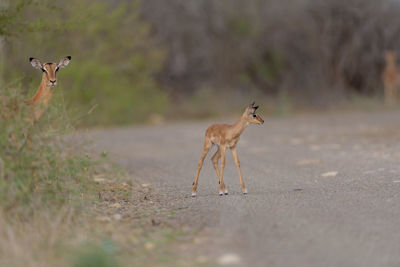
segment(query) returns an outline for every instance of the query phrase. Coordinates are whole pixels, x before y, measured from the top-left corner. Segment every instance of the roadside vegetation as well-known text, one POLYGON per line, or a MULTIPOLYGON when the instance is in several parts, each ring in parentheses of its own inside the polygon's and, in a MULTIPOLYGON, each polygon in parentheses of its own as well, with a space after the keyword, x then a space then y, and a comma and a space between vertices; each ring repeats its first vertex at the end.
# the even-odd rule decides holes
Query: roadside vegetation
POLYGON ((74 231, 67 230, 71 223, 82 210, 85 202, 89 200, 89 189, 94 184, 90 181, 93 172, 94 162, 89 155, 85 154, 81 151, 69 151, 69 146, 64 143, 63 136, 71 130, 71 125, 64 109, 61 95, 57 95, 54 104, 50 106, 42 120, 32 126, 27 118, 30 112, 25 96, 21 94, 21 86, 14 84, 0 88, 0 223, 1 227, 0 256, 0 263, 4 266, 38 266, 46 263, 55 262, 53 247, 74 231), (83 200, 82 195, 86 196, 83 200))
POLYGON ((23 11, 24 18, 40 18, 41 24, 45 31, 26 32, 16 38, 10 39, 5 49, 10 56, 5 59, 7 66, 18 66, 18 68, 7 68, 4 75, 12 80, 22 78, 24 85, 38 84, 39 75, 35 72, 28 63, 27 58, 31 56, 40 59, 45 62, 54 60, 66 55, 72 55, 71 68, 65 69, 60 76, 60 90, 65 90, 65 99, 68 111, 73 117, 79 117, 80 125, 96 125, 125 124, 135 122, 145 122, 153 116, 164 113, 169 103, 167 95, 156 82, 155 76, 160 70, 164 62, 165 50, 152 39, 150 35, 151 26, 140 19, 138 1, 127 1, 118 5, 114 5, 109 1, 73 0, 66 4, 56 2, 47 8, 41 6, 33 5, 23 11), (17 57, 23 50, 25 57, 17 57), (91 116, 85 116, 89 111, 91 116))
POLYGON ((30 111, 25 96, 21 94, 21 87, 12 83, 11 85, 0 88, 0 266, 74 266, 78 267, 145 266, 186 266, 185 258, 176 258, 176 244, 191 242, 192 232, 183 233, 180 227, 165 222, 173 219, 174 215, 154 199, 147 185, 134 184, 129 175, 113 164, 106 151, 96 154, 86 150, 87 139, 74 136, 73 125, 65 109, 63 94, 59 90, 44 116, 33 125, 28 122, 27 117, 30 111))
MULTIPOLYGON (((88 139, 74 136, 76 125, 81 122, 107 124, 111 116, 122 117, 120 123, 127 122, 130 116, 145 116, 149 111, 156 112, 165 100, 162 94, 157 100, 151 99, 154 81, 149 78, 145 65, 145 55, 130 58, 123 55, 115 55, 114 64, 106 66, 107 58, 99 45, 90 54, 78 56, 72 71, 60 71, 59 84, 45 114, 34 125, 27 119, 31 112, 28 101, 40 83, 40 72, 30 70, 28 58, 34 54, 46 61, 60 58, 59 53, 69 54, 70 50, 57 49, 58 41, 66 41, 61 47, 73 47, 74 41, 67 36, 52 40, 54 49, 39 51, 41 46, 37 45, 27 51, 21 43, 26 36, 44 36, 43 31, 56 32, 74 26, 74 22, 62 26, 56 21, 37 20, 32 14, 35 10, 59 12, 71 12, 53 5, 32 1, 10 2, 0 8, 0 23, 3 27, 0 36, 5 52, 10 43, 17 45, 11 51, 25 51, 12 58, 21 63, 22 69, 15 68, 8 58, 1 57, 2 71, 0 82, 0 266, 74 266, 78 267, 155 266, 178 266, 184 264, 175 259, 175 245, 183 234, 180 228, 164 223, 164 218, 170 218, 170 212, 159 208, 152 200, 147 188, 132 182, 131 178, 108 158, 106 151, 96 153, 88 149, 88 139), (107 96, 119 92, 121 83, 125 86, 131 81, 121 73, 137 69, 137 78, 132 78, 138 89, 132 88, 131 97, 139 95, 142 111, 133 115, 127 104, 109 102, 107 96), (75 98, 89 101, 93 97, 105 105, 93 119, 87 111, 92 107, 85 101, 73 107, 78 112, 70 112, 67 103, 75 98), (101 97, 96 98, 96 90, 81 90, 85 86, 89 88, 100 88, 101 97), (81 77, 81 83, 68 84, 68 79, 81 77), (86 84, 86 77, 91 77, 93 82, 86 84), (26 66, 28 75, 21 76, 26 66), (92 56, 96 60, 84 62, 92 56), (35 77, 27 83, 27 77, 35 77), (71 91, 63 91, 71 85, 71 91), (116 67, 120 62, 122 70, 116 67)), ((92 41, 88 46, 94 47, 96 43, 92 38, 100 32, 107 33, 107 27, 99 22, 106 16, 117 17, 127 11, 122 7, 110 15, 103 4, 93 6, 91 13, 101 16, 80 36, 89 35, 81 42, 92 41)), ((122 97, 113 100, 129 102, 122 97)), ((121 38, 117 35, 109 38, 121 38)), ((76 1, 76 6, 83 2, 76 1)), ((143 37, 136 35, 139 40, 143 37)))

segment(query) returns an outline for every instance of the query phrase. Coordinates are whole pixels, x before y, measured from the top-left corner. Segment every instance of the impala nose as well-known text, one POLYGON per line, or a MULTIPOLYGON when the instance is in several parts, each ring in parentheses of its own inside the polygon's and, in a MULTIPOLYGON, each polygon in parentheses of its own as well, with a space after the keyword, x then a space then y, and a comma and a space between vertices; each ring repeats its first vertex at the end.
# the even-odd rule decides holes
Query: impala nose
POLYGON ((55 86, 56 80, 50 80, 50 82, 53 86, 54 84, 55 86))

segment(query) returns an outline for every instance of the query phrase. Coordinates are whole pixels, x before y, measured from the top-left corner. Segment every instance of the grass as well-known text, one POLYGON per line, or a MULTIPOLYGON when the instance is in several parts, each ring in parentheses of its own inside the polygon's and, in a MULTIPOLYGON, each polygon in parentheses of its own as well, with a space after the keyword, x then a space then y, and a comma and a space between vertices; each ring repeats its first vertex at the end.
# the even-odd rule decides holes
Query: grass
POLYGON ((1 107, 0 116, 0 159, 3 166, 0 187, 0 205, 9 212, 22 206, 29 206, 39 199, 45 202, 49 200, 61 203, 69 199, 69 184, 74 183, 78 186, 78 181, 81 177, 85 177, 84 167, 90 165, 89 159, 77 156, 71 156, 64 148, 61 138, 62 134, 69 130, 70 126, 60 104, 53 105, 42 120, 33 125, 29 121, 31 111, 23 96, 19 94, 19 90, 12 87, 7 87, 0 90, 1 107))
POLYGON ((58 261, 60 257, 57 252, 71 233, 70 227, 82 211, 83 201, 82 196, 92 186, 91 177, 95 163, 90 156, 82 151, 71 151, 62 139, 64 135, 73 129, 63 107, 62 95, 57 95, 42 119, 33 125, 29 122, 30 108, 27 103, 27 97, 21 94, 21 90, 16 84, 0 88, 0 160, 1 164, 0 173, 0 224, 1 230, 0 249, 0 261, 3 266, 44 266, 58 261))
POLYGON ((183 233, 179 227, 165 223, 175 211, 164 210, 148 200, 151 196, 149 190, 133 183, 125 172, 111 163, 106 150, 96 154, 85 151, 84 142, 77 138, 65 138, 74 131, 64 107, 64 103, 61 91, 57 91, 45 115, 34 125, 27 123, 27 117, 30 111, 25 101, 27 98, 16 85, 0 87, 0 266, 71 266, 78 267, 105 266, 187 266, 187 261, 177 256, 176 248, 189 240, 181 236, 190 236, 190 233, 183 233))
POLYGON ((81 248, 77 253, 75 257, 72 261, 72 266, 77 267, 117 267, 121 265, 116 258, 115 253, 117 249, 116 245, 112 241, 108 239, 104 239, 100 244, 88 244, 81 248))

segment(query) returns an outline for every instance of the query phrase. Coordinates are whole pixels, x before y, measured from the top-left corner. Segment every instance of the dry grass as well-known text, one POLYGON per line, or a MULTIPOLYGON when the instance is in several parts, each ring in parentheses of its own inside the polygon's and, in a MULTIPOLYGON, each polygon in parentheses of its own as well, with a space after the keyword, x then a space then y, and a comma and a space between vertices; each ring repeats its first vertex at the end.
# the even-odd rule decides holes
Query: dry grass
POLYGON ((43 209, 36 210, 34 214, 29 219, 23 220, 19 218, 8 217, 6 213, 2 212, 0 216, 0 265, 5 266, 68 266, 62 259, 62 252, 65 245, 64 241, 68 239, 68 243, 75 242, 79 242, 78 238, 70 239, 72 231, 76 232, 77 230, 73 225, 73 216, 74 210, 68 207, 64 207, 56 213, 43 209))
POLYGON ((132 182, 130 177, 109 163, 109 159, 100 156, 95 161, 96 165, 91 167, 91 178, 81 182, 85 183, 84 190, 71 191, 70 196, 71 200, 62 203, 58 202, 44 202, 40 199, 35 199, 27 206, 20 206, 12 210, 0 209, 0 266, 62 266, 91 267, 130 266, 187 266, 188 259, 180 256, 178 247, 192 242, 193 233, 181 231, 181 226, 174 224, 170 217, 172 212, 162 206, 150 188, 132 182))
POLYGON ((64 134, 71 132, 71 127, 62 103, 62 96, 56 97, 43 118, 33 126, 27 126, 24 118, 28 111, 24 103, 25 98, 12 88, 0 89, 0 176, 0 266, 59 266, 92 267, 141 266, 187 266, 187 260, 178 256, 177 246, 190 242, 191 233, 184 232, 169 218, 173 212, 161 204, 150 188, 134 184, 129 176, 118 170, 111 164, 105 152, 98 155, 84 151, 84 142, 79 137, 68 141, 64 134), (13 103, 17 104, 19 111, 15 111, 13 103))

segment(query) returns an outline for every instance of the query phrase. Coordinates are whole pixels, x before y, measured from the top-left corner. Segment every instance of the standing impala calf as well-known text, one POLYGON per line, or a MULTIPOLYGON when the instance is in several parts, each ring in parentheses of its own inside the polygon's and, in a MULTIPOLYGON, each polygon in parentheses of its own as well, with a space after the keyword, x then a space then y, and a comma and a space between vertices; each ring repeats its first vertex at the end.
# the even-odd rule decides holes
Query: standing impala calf
POLYGON ((198 164, 196 175, 192 190, 192 197, 196 197, 199 176, 204 160, 211 147, 211 145, 216 144, 218 149, 211 159, 219 180, 219 195, 228 194, 228 191, 223 180, 223 175, 225 164, 225 159, 226 149, 230 148, 239 173, 240 183, 243 194, 247 194, 247 190, 244 183, 237 153, 236 146, 239 140, 240 136, 249 124, 264 124, 263 120, 259 115, 255 114, 258 106, 255 106, 255 101, 249 106, 248 106, 238 121, 234 125, 222 124, 215 124, 206 129, 202 155, 198 164), (221 157, 221 171, 218 167, 218 162, 221 157))
POLYGON ((52 97, 54 90, 55 85, 56 87, 57 81, 57 73, 60 68, 66 67, 71 59, 72 57, 68 56, 62 59, 61 59, 59 63, 47 63, 42 65, 38 59, 34 58, 29 59, 33 67, 42 70, 43 74, 42 75, 42 80, 38 89, 36 93, 31 100, 31 105, 33 109, 33 121, 37 120, 44 114, 49 103, 52 97))

